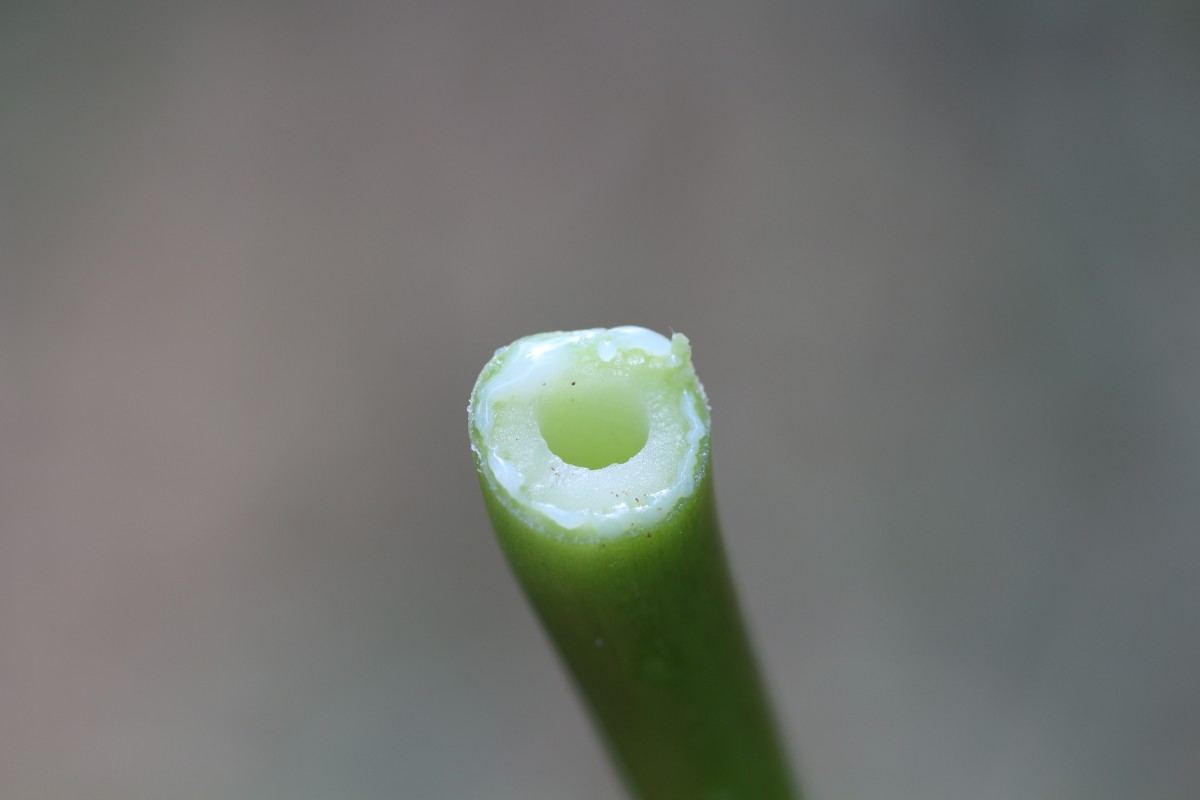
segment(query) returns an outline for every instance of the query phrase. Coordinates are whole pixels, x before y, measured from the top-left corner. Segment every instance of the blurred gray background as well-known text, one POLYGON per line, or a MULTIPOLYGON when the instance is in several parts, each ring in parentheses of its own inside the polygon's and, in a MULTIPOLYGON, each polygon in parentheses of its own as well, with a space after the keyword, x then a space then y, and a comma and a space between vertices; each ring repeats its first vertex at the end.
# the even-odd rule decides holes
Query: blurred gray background
POLYGON ((627 324, 687 332, 714 407, 719 494, 731 558, 791 747, 816 800, 1180 799, 1200 797, 1200 19, 1194 2, 612 3, 5 3, 0 9, 0 795, 7 800, 442 798, 613 800, 621 790, 491 538, 472 471, 464 412, 470 385, 494 348, 536 330, 627 324))

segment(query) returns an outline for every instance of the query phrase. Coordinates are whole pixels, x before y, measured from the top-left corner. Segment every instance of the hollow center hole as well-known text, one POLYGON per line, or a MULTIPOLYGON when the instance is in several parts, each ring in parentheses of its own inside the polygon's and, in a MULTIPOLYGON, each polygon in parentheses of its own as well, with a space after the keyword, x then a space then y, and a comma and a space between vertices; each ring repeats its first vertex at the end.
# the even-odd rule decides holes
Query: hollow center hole
POLYGON ((649 423, 645 406, 638 391, 625 383, 600 381, 594 378, 574 381, 548 393, 541 400, 538 407, 538 419, 540 431, 549 449, 566 463, 590 469, 599 469, 613 464, 627 462, 641 451, 648 439, 649 423))

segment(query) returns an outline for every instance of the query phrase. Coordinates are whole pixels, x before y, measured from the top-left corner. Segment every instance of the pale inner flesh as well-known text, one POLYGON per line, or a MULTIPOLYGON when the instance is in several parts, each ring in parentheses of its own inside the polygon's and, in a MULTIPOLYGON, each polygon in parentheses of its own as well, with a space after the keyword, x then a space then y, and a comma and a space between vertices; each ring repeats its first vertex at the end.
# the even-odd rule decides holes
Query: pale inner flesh
POLYGON ((543 516, 569 532, 606 536, 653 524, 693 490, 700 444, 707 432, 707 405, 690 363, 690 350, 686 338, 678 334, 671 340, 642 328, 616 328, 536 335, 522 339, 497 354, 495 368, 476 388, 471 415, 486 466, 498 485, 532 518, 543 516))

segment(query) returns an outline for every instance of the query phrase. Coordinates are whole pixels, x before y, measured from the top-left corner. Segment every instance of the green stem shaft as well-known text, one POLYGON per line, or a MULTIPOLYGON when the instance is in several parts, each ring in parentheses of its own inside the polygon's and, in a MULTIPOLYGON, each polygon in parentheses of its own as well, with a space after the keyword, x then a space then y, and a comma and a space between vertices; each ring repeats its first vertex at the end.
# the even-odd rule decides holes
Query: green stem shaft
POLYGON ((584 697, 634 795, 645 798, 743 798, 762 800, 794 797, 784 757, 744 628, 727 566, 717 522, 710 469, 693 497, 645 535, 602 542, 552 539, 531 530, 483 488, 491 520, 511 566, 584 697))

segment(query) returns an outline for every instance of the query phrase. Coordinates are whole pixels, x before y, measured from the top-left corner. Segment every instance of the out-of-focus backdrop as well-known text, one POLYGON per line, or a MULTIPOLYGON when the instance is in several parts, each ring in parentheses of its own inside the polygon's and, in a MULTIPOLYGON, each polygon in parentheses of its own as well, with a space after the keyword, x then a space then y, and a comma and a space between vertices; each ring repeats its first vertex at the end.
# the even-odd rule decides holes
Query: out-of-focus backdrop
POLYGON ((6 3, 0 11, 0 795, 6 800, 615 799, 622 791, 490 536, 469 458, 464 406, 476 373, 497 346, 539 330, 631 323, 688 333, 714 408, 719 494, 733 566, 793 752, 815 799, 1188 800, 1200 796, 1200 20, 1196 3, 551 3, 6 3))

